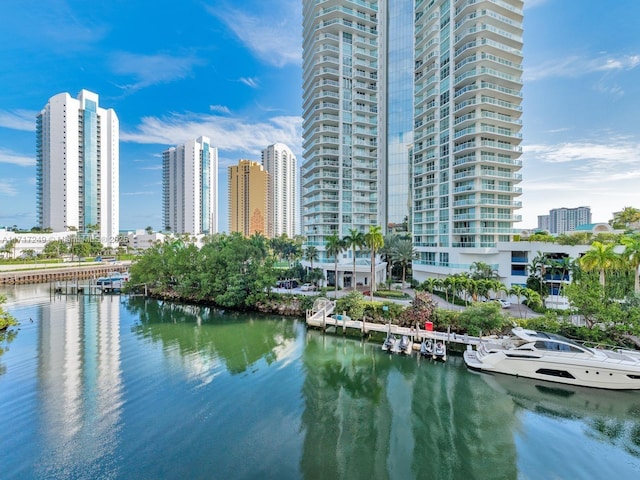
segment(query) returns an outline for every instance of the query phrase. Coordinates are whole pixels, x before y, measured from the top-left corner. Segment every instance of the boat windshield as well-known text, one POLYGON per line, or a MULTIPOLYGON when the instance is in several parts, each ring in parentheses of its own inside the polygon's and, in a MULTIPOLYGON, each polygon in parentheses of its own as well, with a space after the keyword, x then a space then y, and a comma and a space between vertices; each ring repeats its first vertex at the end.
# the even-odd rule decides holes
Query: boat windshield
POLYGON ((576 352, 586 352, 593 353, 593 351, 589 348, 563 336, 551 333, 543 332, 529 332, 530 337, 536 338, 535 347, 541 350, 567 351, 576 352))

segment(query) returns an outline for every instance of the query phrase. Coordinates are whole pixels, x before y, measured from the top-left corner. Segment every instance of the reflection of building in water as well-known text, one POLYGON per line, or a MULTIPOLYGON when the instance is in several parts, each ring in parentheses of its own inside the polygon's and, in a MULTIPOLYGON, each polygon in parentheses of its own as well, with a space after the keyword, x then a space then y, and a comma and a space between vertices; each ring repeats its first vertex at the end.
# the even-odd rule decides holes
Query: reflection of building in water
POLYGON ((301 464, 302 472, 322 471, 325 478, 476 478, 479 472, 488 472, 492 478, 517 478, 516 449, 513 436, 514 426, 518 421, 511 401, 506 396, 498 396, 475 375, 468 374, 460 375, 455 358, 445 364, 411 358, 383 355, 377 345, 321 335, 307 334, 303 359, 306 375, 302 393, 304 404, 302 424, 305 434, 301 464))
POLYGON ((43 409, 41 426, 43 437, 51 442, 50 448, 57 454, 40 461, 48 476, 55 476, 63 471, 69 475, 68 468, 82 468, 85 475, 104 461, 115 448, 121 415, 122 389, 119 325, 120 321, 120 308, 119 297, 70 296, 42 306, 40 324, 39 378, 43 409))

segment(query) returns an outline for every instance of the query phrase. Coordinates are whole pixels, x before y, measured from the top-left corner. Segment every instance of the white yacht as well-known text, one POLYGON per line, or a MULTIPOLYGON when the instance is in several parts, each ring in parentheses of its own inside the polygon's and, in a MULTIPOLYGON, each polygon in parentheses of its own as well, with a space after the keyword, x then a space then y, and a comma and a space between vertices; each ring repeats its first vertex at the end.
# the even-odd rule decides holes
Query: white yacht
POLYGON ((498 338, 483 338, 475 351, 469 346, 464 353, 464 361, 469 369, 506 374, 556 382, 565 384, 615 390, 640 389, 640 352, 625 350, 612 350, 596 348, 590 348, 558 335, 530 330, 517 327, 512 330, 513 336, 498 338))

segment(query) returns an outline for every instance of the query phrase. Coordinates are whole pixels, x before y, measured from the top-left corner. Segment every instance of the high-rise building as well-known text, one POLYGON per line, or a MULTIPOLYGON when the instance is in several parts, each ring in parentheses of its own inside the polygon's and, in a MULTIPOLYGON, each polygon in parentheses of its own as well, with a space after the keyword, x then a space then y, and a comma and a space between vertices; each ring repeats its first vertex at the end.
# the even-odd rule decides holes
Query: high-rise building
POLYGON ((106 244, 116 245, 119 231, 119 122, 115 110, 100 108, 98 95, 83 89, 75 100, 67 93, 61 93, 52 97, 37 117, 36 130, 37 154, 37 221, 40 228, 50 228, 55 231, 74 230, 83 233, 99 233, 101 241, 106 244))
POLYGON ((273 236, 277 237, 285 234, 292 239, 297 234, 297 213, 298 191, 297 159, 289 147, 281 143, 275 143, 262 151, 262 166, 269 174, 269 184, 268 193, 270 206, 268 223, 271 227, 273 236))
MULTIPOLYGON (((302 173, 303 235, 319 252, 319 262, 327 269, 335 260, 324 251, 327 240, 333 233, 343 238, 353 229, 366 233, 370 226, 380 226, 385 230, 407 222, 409 214, 409 155, 412 138, 412 94, 413 36, 411 27, 413 16, 413 0, 393 2, 349 0, 320 2, 305 0, 303 4, 303 159, 302 173)), ((347 286, 355 278, 350 249, 339 260, 338 284, 347 286)), ((363 253, 359 263, 363 272, 369 270, 367 254, 363 253)), ((380 280, 384 280, 384 265, 380 262, 378 266, 380 280)))
POLYGON ((193 235, 218 233, 218 153, 216 148, 211 146, 210 138, 202 136, 183 144, 163 151, 163 224, 165 229, 177 233, 188 233, 193 235))
POLYGON ((259 233, 271 239, 273 233, 268 222, 269 214, 269 204, 268 197, 269 175, 258 162, 247 160, 240 160, 238 165, 228 167, 229 217, 229 232, 239 232, 246 236, 250 236, 254 234, 259 233))
POLYGON ((511 240, 516 231, 520 175, 523 0, 405 0, 389 1, 336 0, 320 2, 307 0, 303 1, 303 114, 304 158, 302 170, 303 202, 303 235, 321 251, 320 262, 334 261, 323 253, 327 237, 335 232, 343 238, 352 227, 365 232, 370 225, 381 225, 385 231, 411 230, 419 258, 414 263, 413 273, 417 280, 437 273, 450 273, 452 266, 465 270, 481 255, 494 253, 498 242, 511 240))
POLYGON ((509 242, 517 232, 513 225, 522 219, 515 212, 521 205, 517 199, 520 195, 521 141, 522 88, 523 0, 431 0, 416 3, 415 20, 415 58, 413 174, 413 226, 414 242, 419 256, 413 267, 414 278, 421 280, 430 274, 450 273, 452 268, 467 271, 470 263, 495 254, 498 242, 509 242))
POLYGON ((582 206, 581 207, 571 208, 564 208, 553 209, 549 211, 549 233, 554 234, 561 234, 573 231, 578 227, 584 225, 592 224, 592 217, 590 207, 582 206))

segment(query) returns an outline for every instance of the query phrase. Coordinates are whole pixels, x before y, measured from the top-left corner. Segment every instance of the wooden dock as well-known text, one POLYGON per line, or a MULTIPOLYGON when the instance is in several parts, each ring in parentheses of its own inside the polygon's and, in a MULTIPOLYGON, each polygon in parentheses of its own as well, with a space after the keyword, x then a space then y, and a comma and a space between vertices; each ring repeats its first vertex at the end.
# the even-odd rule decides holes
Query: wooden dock
POLYGON ((357 330, 364 336, 368 335, 372 332, 378 332, 386 334, 406 335, 410 337, 416 346, 425 339, 430 339, 442 341, 449 343, 455 343, 463 345, 479 345, 480 338, 467 335, 459 335, 449 332, 441 332, 423 329, 419 325, 414 328, 398 326, 390 323, 384 324, 369 322, 358 320, 353 320, 346 315, 334 314, 335 304, 336 303, 332 302, 319 310, 308 310, 306 313, 306 324, 311 327, 322 329, 324 332, 329 327, 335 327, 336 331, 342 330, 343 334, 350 330, 357 330))

